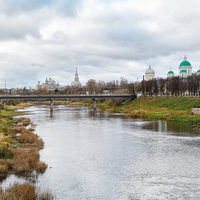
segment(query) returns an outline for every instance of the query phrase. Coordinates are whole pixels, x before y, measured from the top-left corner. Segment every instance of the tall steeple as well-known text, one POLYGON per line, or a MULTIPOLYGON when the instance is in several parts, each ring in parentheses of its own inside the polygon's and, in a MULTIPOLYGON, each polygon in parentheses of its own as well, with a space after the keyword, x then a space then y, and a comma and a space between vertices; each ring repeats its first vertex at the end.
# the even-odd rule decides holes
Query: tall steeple
POLYGON ((77 67, 76 66, 76 71, 74 81, 72 82, 72 86, 78 87, 82 87, 81 83, 80 83, 77 71, 77 67))
POLYGON ((77 70, 77 66, 76 68, 76 71, 74 81, 79 81, 77 70))
POLYGON ((184 61, 187 61, 187 58, 185 54, 184 59, 184 61))

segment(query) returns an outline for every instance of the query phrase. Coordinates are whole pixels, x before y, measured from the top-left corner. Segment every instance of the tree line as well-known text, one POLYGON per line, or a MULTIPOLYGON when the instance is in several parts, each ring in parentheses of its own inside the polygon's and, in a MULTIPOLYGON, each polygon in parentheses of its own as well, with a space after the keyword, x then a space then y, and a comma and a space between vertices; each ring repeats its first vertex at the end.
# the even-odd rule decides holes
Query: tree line
POLYGON ((200 76, 196 75, 191 75, 193 76, 189 76, 186 78, 182 78, 178 76, 171 78, 165 78, 167 79, 160 78, 154 79, 147 81, 143 80, 141 83, 141 91, 144 96, 151 96, 155 95, 168 96, 199 96, 200 80, 200 76))
MULTIPOLYGON (((15 94, 25 95, 34 94, 56 94, 54 93, 61 94, 101 94, 105 93, 112 94, 141 94, 145 96, 159 96, 157 95, 164 96, 199 96, 200 80, 200 76, 196 75, 193 75, 186 78, 182 78, 178 76, 171 78, 160 78, 149 80, 148 81, 144 80, 140 82, 130 82, 126 79, 122 77, 118 80, 107 81, 107 82, 101 80, 97 81, 93 79, 88 80, 85 86, 81 87, 68 86, 61 88, 57 88, 53 90, 49 90, 40 88, 34 91, 30 90, 25 87, 23 89, 15 90, 15 94)), ((12 90, 4 89, 5 90, 0 90, 0 94, 12 94, 12 90)))

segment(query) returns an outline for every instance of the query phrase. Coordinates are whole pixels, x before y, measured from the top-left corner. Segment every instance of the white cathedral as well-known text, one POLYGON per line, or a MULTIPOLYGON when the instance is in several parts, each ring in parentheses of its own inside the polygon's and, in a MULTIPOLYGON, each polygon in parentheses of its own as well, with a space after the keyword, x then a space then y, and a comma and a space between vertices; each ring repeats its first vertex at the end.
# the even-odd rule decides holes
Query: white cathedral
POLYGON ((38 90, 42 89, 43 90, 44 89, 48 91, 49 90, 53 90, 61 88, 60 87, 59 83, 57 83, 51 78, 47 79, 47 76, 45 82, 46 83, 40 84, 40 83, 39 81, 37 86, 36 84, 36 90, 38 90))
MULTIPOLYGON (((187 77, 192 75, 192 66, 190 62, 186 60, 188 59, 187 58, 185 54, 184 59, 180 64, 178 68, 179 70, 179 77, 183 78, 187 78, 187 77)), ((145 72, 145 80, 147 81, 153 79, 155 79, 155 73, 153 69, 152 69, 150 65, 149 67, 145 72)), ((172 78, 176 75, 175 74, 170 68, 170 70, 167 74, 167 78, 172 78)), ((198 70, 197 73, 197 75, 200 75, 200 70, 198 70)))

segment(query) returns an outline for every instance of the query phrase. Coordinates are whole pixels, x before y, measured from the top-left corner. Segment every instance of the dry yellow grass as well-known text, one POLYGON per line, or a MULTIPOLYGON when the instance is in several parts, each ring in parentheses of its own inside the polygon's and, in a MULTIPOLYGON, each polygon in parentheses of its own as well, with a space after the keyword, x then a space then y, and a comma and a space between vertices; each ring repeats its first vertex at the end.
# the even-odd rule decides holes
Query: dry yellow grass
POLYGON ((43 162, 38 162, 37 165, 37 172, 42 173, 44 173, 47 167, 47 165, 43 162))
POLYGON ((34 143, 37 141, 38 137, 38 135, 31 133, 23 133, 25 134, 21 134, 18 139, 19 142, 22 143, 31 143, 29 144, 34 143))
POLYGON ((0 200, 53 200, 54 198, 54 197, 51 192, 47 191, 41 192, 35 185, 28 183, 18 184, 20 183, 14 183, 14 184, 9 186, 8 188, 4 189, 1 186, 0 191, 0 200))
POLYGON ((39 154, 37 150, 37 149, 32 148, 30 149, 20 148, 16 148, 14 152, 14 158, 10 160, 10 165, 12 166, 12 170, 16 173, 31 173, 37 166, 38 161, 39 163, 39 154))
POLYGON ((36 128, 32 127, 27 130, 31 132, 35 131, 35 129, 36 128))
POLYGON ((20 102, 22 103, 18 103, 15 105, 7 105, 7 108, 11 110, 19 109, 23 109, 25 107, 30 106, 33 104, 29 102, 20 102))
POLYGON ((26 118, 22 117, 18 119, 18 122, 23 124, 23 126, 26 126, 30 124, 31 123, 29 118, 26 118))
POLYGON ((6 163, 2 164, 0 162, 0 174, 7 174, 8 170, 8 167, 6 163))
POLYGON ((11 152, 15 155, 12 159, 1 159, 0 162, 0 174, 5 175, 9 173, 22 174, 26 174, 24 175, 30 174, 35 170, 39 173, 43 173, 47 167, 46 163, 40 162, 39 161, 39 153, 38 151, 43 148, 44 144, 43 140, 39 138, 39 136, 38 135, 33 133, 34 128, 32 128, 36 126, 32 123, 30 128, 28 129, 27 129, 23 126, 27 126, 27 124, 30 124, 30 120, 26 118, 20 118, 20 124, 17 124, 13 129, 15 133, 20 135, 13 135, 2 140, 1 141, 2 144, 6 145, 6 147, 11 148, 11 152), (19 145, 14 145, 13 139, 18 142, 19 145))
POLYGON ((0 133, 0 142, 4 137, 5 139, 5 135, 2 133, 0 133))

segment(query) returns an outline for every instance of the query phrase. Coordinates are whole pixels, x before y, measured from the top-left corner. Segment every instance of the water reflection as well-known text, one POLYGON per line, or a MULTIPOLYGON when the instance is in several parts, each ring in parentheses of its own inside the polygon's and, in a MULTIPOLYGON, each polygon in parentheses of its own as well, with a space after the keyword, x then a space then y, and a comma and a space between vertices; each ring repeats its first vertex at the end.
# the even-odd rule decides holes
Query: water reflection
MULTIPOLYGON (((112 200, 116 200, 139 199, 143 200, 156 199, 200 199, 200 140, 199 135, 195 135, 194 129, 190 125, 163 121, 151 121, 128 119, 122 116, 112 115, 85 107, 61 106, 54 106, 54 111, 51 113, 48 106, 36 106, 25 109, 34 113, 34 115, 27 115, 35 123, 39 125, 36 128, 36 132, 45 142, 45 148, 40 152, 41 160, 48 164, 48 168, 44 174, 38 177, 37 184, 42 189, 50 188, 59 200, 93 199, 112 200)), ((3 181, 3 185, 7 185, 11 182, 18 180, 22 181, 23 179, 12 175, 5 181, 3 181)))
POLYGON ((198 136, 200 135, 200 131, 198 127, 199 126, 190 126, 192 125, 182 123, 169 121, 163 120, 154 120, 149 122, 145 124, 144 124, 143 128, 147 130, 152 130, 167 134, 169 134, 179 136, 187 136, 189 137, 198 136))

